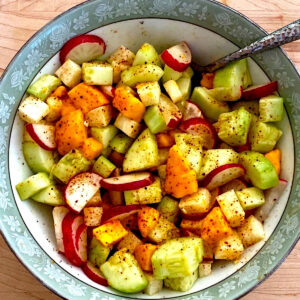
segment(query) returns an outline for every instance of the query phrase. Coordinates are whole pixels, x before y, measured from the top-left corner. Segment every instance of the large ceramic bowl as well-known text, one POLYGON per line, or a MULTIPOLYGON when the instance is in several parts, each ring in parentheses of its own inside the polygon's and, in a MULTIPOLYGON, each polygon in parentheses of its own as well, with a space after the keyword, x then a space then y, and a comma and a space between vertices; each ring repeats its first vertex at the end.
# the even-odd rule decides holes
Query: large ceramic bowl
MULTIPOLYGON (((44 284, 60 296, 70 299, 99 299, 150 298, 142 294, 136 295, 122 295, 111 289, 100 286, 89 280, 78 268, 70 266, 64 258, 56 252, 54 234, 50 208, 30 201, 21 202, 15 190, 15 185, 30 174, 21 152, 22 123, 16 115, 17 108, 30 82, 42 73, 54 71, 59 65, 58 52, 65 41, 75 35, 90 32, 101 35, 107 43, 107 54, 123 43, 135 52, 144 41, 151 42, 159 50, 185 39, 192 48, 194 60, 204 65, 265 35, 261 28, 237 12, 215 2, 207 0, 98 0, 87 2, 66 12, 41 29, 19 52, 8 67, 0 82, 0 224, 2 233, 10 247, 25 266, 44 284)), ((300 229, 299 223, 300 209, 297 198, 300 194, 299 182, 300 178, 300 118, 300 79, 296 69, 280 48, 255 56, 250 62, 252 76, 255 84, 275 80, 279 82, 279 93, 285 100, 286 115, 280 125, 284 133, 280 143, 283 154, 282 161, 282 177, 288 180, 289 184, 284 194, 265 223, 266 236, 265 240, 247 250, 241 261, 236 264, 215 264, 212 275, 198 281, 188 293, 179 293, 165 290, 152 298, 202 299, 204 300, 237 298, 249 291, 273 272, 288 254, 298 240, 300 229)))

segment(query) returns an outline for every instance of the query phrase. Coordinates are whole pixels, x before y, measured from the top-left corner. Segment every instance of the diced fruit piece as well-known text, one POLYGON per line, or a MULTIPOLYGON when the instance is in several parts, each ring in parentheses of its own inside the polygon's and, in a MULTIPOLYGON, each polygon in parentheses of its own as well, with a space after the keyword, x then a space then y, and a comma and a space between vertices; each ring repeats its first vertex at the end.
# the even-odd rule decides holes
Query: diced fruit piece
POLYGON ((281 121, 283 118, 284 111, 283 98, 280 97, 276 95, 269 95, 271 96, 264 97, 259 100, 259 113, 260 115, 259 120, 263 122, 274 122, 281 121))
POLYGON ((67 98, 63 100, 62 99, 61 115, 62 117, 76 110, 76 107, 72 104, 73 102, 69 99, 71 98, 67 98))
POLYGON ((118 219, 114 219, 109 221, 98 227, 94 229, 93 230, 93 235, 105 246, 111 246, 117 243, 118 242, 128 234, 128 232, 122 225, 118 219))
POLYGON ((101 84, 100 89, 103 93, 111 98, 113 98, 115 95, 115 87, 111 85, 102 85, 101 84))
POLYGON ((156 203, 160 202, 160 201, 162 197, 162 193, 160 179, 156 176, 154 182, 147 186, 138 189, 132 190, 125 190, 124 194, 126 205, 138 204, 140 205, 156 203))
POLYGON ((29 177, 16 185, 16 189, 19 195, 21 200, 25 200, 31 197, 35 194, 46 188, 52 184, 51 180, 50 180, 48 175, 45 173, 41 172, 36 174, 29 177))
POLYGON ((91 226, 93 227, 98 226, 101 224, 101 220, 103 212, 103 208, 101 207, 87 207, 83 209, 84 218, 84 222, 86 226, 91 226))
POLYGON ((141 206, 137 205, 124 205, 120 206, 115 206, 110 209, 110 210, 105 212, 102 219, 102 223, 112 220, 117 219, 123 220, 131 215, 137 214, 138 212, 141 208, 141 206))
POLYGON ((92 160, 98 157, 101 153, 103 149, 103 146, 101 142, 92 137, 91 137, 84 140, 82 145, 78 149, 82 152, 83 156, 89 160, 92 160))
POLYGON ((281 169, 281 150, 279 149, 275 149, 265 154, 265 157, 271 161, 271 162, 274 166, 276 170, 278 176, 280 175, 281 169))
POLYGON ((201 232, 202 222, 204 221, 200 220, 196 220, 182 219, 180 226, 184 231, 188 231, 198 236, 201 236, 201 232))
POLYGON ((146 83, 141 83, 136 86, 137 90, 137 92, 142 102, 145 106, 158 105, 159 103, 160 96, 161 92, 160 86, 158 82, 144 82, 146 83))
POLYGON ((201 86, 206 88, 209 89, 213 89, 213 83, 215 75, 215 73, 203 73, 202 76, 201 83, 200 81, 201 86))
POLYGON ((177 198, 180 198, 193 193, 197 191, 198 185, 196 176, 196 172, 190 168, 187 161, 176 145, 170 149, 169 153, 169 157, 167 162, 166 173, 167 173, 165 185, 165 191, 170 194, 177 198))
POLYGON ((62 224, 64 217, 68 214, 69 210, 69 209, 63 206, 55 206, 52 211, 53 218, 54 224, 55 234, 57 246, 57 250, 61 253, 64 253, 63 232, 62 231, 62 224))
POLYGON ((242 107, 244 107, 247 111, 256 116, 259 116, 259 105, 258 101, 239 101, 235 103, 232 106, 232 110, 237 110, 242 107))
POLYGON ((151 244, 147 243, 149 244, 141 244, 136 247, 134 253, 135 257, 141 268, 145 271, 152 271, 152 263, 151 259, 154 252, 157 250, 158 246, 156 245, 151 244))
POLYGON ((169 148, 175 144, 175 141, 173 136, 167 133, 160 133, 156 135, 157 144, 159 149, 164 148, 169 148))
POLYGON ((46 103, 39 99, 32 96, 30 96, 24 99, 18 108, 19 116, 23 121, 30 123, 37 123, 41 121, 49 112, 49 107, 46 103))
POLYGON ((99 189, 88 202, 85 207, 98 207, 102 205, 103 205, 101 196, 100 191, 99 189))
POLYGON ((192 56, 191 51, 186 42, 182 42, 172 47, 167 49, 162 52, 161 57, 165 64, 169 66, 171 68, 176 71, 181 72, 185 71, 191 63, 192 56))
POLYGON ((130 253, 134 254, 135 250, 138 246, 142 244, 142 241, 134 234, 130 231, 128 231, 128 234, 116 245, 116 249, 119 250, 126 248, 130 253))
POLYGON ((232 98, 233 90, 231 87, 218 87, 216 88, 210 89, 207 91, 211 97, 218 101, 235 101, 231 99, 239 98, 237 99, 241 98, 242 93, 241 89, 236 91, 237 95, 233 97, 232 98))
POLYGON ((70 59, 67 59, 63 64, 63 65, 59 67, 55 73, 55 75, 61 79, 61 80, 67 87, 72 88, 78 84, 79 84, 81 80, 81 76, 82 72, 81 71, 81 67, 76 63, 70 59))
POLYGON ((210 275, 212 271, 211 269, 211 265, 213 264, 209 263, 200 263, 199 266, 199 278, 202 278, 210 275))
POLYGON ((108 157, 117 167, 121 168, 124 160, 124 155, 116 151, 112 151, 109 155, 109 157, 108 157))
POLYGON ((57 187, 55 184, 49 186, 37 193, 32 196, 32 199, 37 202, 46 204, 54 206, 65 205, 65 202, 62 193, 57 187))
POLYGON ((114 125, 128 136, 132 138, 136 138, 136 137, 140 131, 142 125, 137 122, 128 118, 122 114, 120 113, 116 119, 114 125))
POLYGON ((164 119, 166 124, 169 129, 175 129, 178 125, 180 121, 182 118, 182 114, 177 105, 172 102, 166 95, 162 94, 160 96, 160 101, 158 106, 161 113, 164 119))
POLYGON ((131 214, 126 217, 125 217, 121 219, 120 220, 122 224, 126 229, 131 230, 138 231, 137 218, 137 213, 133 214, 131 214))
POLYGON ((148 107, 144 116, 144 120, 151 133, 155 134, 165 131, 167 127, 167 125, 162 113, 157 105, 155 105, 148 107))
POLYGON ((240 202, 240 203, 244 210, 248 210, 256 208, 264 204, 265 202, 265 197, 263 192, 259 189, 255 187, 249 187, 251 188, 246 188, 240 191, 236 191, 236 194, 240 202))
POLYGON ((110 105, 103 105, 105 106, 101 106, 92 110, 87 113, 86 120, 88 123, 89 127, 100 127, 100 128, 108 126, 112 118, 113 114, 112 106, 110 105))
POLYGON ((236 232, 237 231, 233 231, 233 235, 226 237, 218 242, 214 251, 214 255, 215 259, 234 260, 239 259, 241 256, 244 250, 243 244, 239 236, 236 232))
POLYGON ((179 101, 184 100, 180 89, 179 86, 176 81, 172 80, 166 81, 163 85, 166 91, 170 97, 173 102, 175 103, 179 101))
POLYGON ((196 281, 198 277, 198 270, 194 270, 191 275, 186 276, 177 278, 167 278, 164 280, 164 284, 166 287, 176 291, 186 292, 186 291, 190 290, 196 281))
POLYGON ((242 225, 244 221, 245 217, 245 213, 234 190, 232 190, 218 196, 217 199, 218 202, 222 211, 225 216, 231 227, 237 227, 242 225))
POLYGON ((214 207, 210 212, 203 220, 201 230, 201 236, 203 240, 209 243, 213 243, 217 242, 222 239, 231 235, 232 234, 232 230, 224 215, 219 207, 214 207))
POLYGON ((112 150, 108 145, 108 147, 103 149, 102 154, 105 158, 108 158, 112 151, 112 150))
POLYGON ((166 177, 166 165, 164 164, 165 165, 161 165, 157 167, 158 175, 161 180, 164 180, 166 177))
POLYGON ((240 179, 235 179, 222 186, 221 189, 221 193, 224 193, 231 190, 237 191, 241 191, 243 189, 247 188, 247 184, 242 180, 240 179))
POLYGON ((274 82, 269 82, 265 84, 257 86, 252 86, 244 90, 243 89, 242 95, 243 99, 248 100, 256 100, 270 95, 277 90, 278 85, 277 81, 272 81, 274 82))
POLYGON ((162 82, 164 83, 170 80, 175 80, 175 81, 182 77, 183 73, 182 72, 178 72, 174 70, 167 65, 165 65, 164 68, 164 73, 162 78, 162 82))
POLYGON ((194 76, 194 72, 192 68, 191 67, 190 65, 185 71, 181 73, 183 78, 190 78, 190 79, 194 76))
POLYGON ((210 95, 207 89, 202 87, 195 87, 193 91, 191 98, 191 101, 197 104, 197 105, 203 112, 205 116, 214 121, 218 120, 220 114, 223 113, 229 112, 229 107, 227 103, 223 101, 218 101, 212 97, 210 95))
POLYGON ((55 163, 54 158, 53 152, 52 151, 48 151, 42 148, 36 143, 34 141, 30 142, 23 142, 22 145, 23 154, 27 164, 31 170, 35 173, 42 172, 50 173, 55 163))
POLYGON ((166 164, 169 154, 169 148, 162 148, 164 149, 159 149, 158 151, 158 155, 159 157, 157 166, 159 166, 163 164, 166 164))
POLYGON ((140 135, 134 142, 125 155, 125 159, 123 163, 123 172, 130 172, 148 169, 152 167, 157 166, 158 160, 158 149, 155 137, 150 131, 149 129, 145 129, 140 135))
POLYGON ((102 38, 99 37, 99 36, 87 34, 83 34, 72 38, 67 41, 62 48, 60 52, 60 62, 63 63, 68 59, 70 59, 79 64, 89 61, 104 54, 106 49, 106 45, 102 38))
POLYGON ((158 293, 162 290, 163 286, 163 280, 155 279, 152 273, 149 273, 145 272, 144 274, 148 282, 148 284, 145 290, 144 289, 144 293, 150 296, 151 296, 158 293))
POLYGON ((92 127, 90 130, 90 132, 91 136, 98 140, 98 141, 102 143, 104 149, 108 147, 111 141, 115 136, 118 132, 118 129, 113 125, 109 125, 103 128, 92 127))
POLYGON ((252 118, 251 115, 245 108, 242 107, 238 110, 221 114, 218 120, 219 126, 218 135, 221 140, 232 146, 239 146, 243 145, 247 143, 247 138, 252 118))
POLYGON ((176 81, 182 95, 182 100, 186 100, 190 98, 191 92, 191 87, 192 85, 191 80, 190 78, 182 77, 176 81))
POLYGON ((133 139, 130 138, 124 134, 120 133, 115 136, 110 143, 110 146, 111 148, 119 153, 125 154, 133 142, 133 139))
POLYGON ((56 97, 52 96, 51 96, 46 99, 47 106, 48 104, 49 111, 45 118, 46 121, 50 122, 54 122, 58 120, 61 116, 61 112, 63 104, 62 100, 56 97))
POLYGON ((84 124, 84 118, 83 113, 79 110, 74 111, 62 117, 60 121, 56 123, 55 130, 55 139, 57 146, 58 151, 61 155, 65 155, 67 153, 71 150, 75 149, 81 146, 87 137, 87 130, 84 124))
POLYGON ((205 178, 203 182, 203 184, 208 190, 212 190, 225 184, 231 181, 244 175, 245 175, 245 171, 244 167, 240 164, 226 164, 221 166, 220 166, 210 172, 205 178))
POLYGON ((202 179, 207 176, 210 172, 219 167, 228 164, 235 164, 239 163, 239 154, 234 151, 235 150, 229 149, 210 149, 212 150, 207 150, 204 154, 202 162, 202 166, 200 172, 200 179, 202 179))
POLYGON ((195 118, 204 118, 202 111, 199 108, 196 104, 188 100, 189 101, 180 102, 184 104, 183 105, 182 109, 183 119, 182 120, 184 121, 195 118))
POLYGON ((247 218, 245 223, 240 227, 237 230, 238 233, 241 239, 244 246, 248 247, 264 239, 265 235, 263 226, 261 222, 252 215, 247 218))
POLYGON ((183 237, 181 238, 173 239, 166 242, 157 249, 154 253, 152 257, 153 274, 155 278, 160 279, 170 278, 185 277, 190 275, 197 269, 199 264, 202 260, 203 252, 203 246, 202 239, 198 237, 183 237))
POLYGON ((93 62, 89 63, 85 62, 82 65, 82 72, 83 80, 86 84, 91 85, 112 85, 113 81, 113 68, 110 64, 106 63, 97 62, 93 62))
POLYGON ((135 58, 133 62, 133 66, 147 64, 154 64, 159 66, 160 67, 161 65, 160 58, 156 50, 152 45, 148 43, 144 43, 137 52, 135 58))
POLYGON ((176 223, 179 215, 180 210, 179 209, 179 205, 178 201, 168 196, 165 196, 160 202, 157 207, 157 209, 164 218, 173 223, 176 223))
POLYGON ((160 212, 152 207, 145 206, 141 208, 141 209, 138 213, 138 226, 141 234, 145 239, 148 235, 157 224, 160 216, 160 212))
POLYGON ((160 67, 154 64, 145 64, 143 65, 139 65, 133 66, 128 69, 124 70, 121 75, 121 79, 124 84, 129 86, 132 87, 139 83, 153 81, 159 81, 161 77, 162 77, 164 72, 163 71, 160 67))
POLYGON ((118 251, 112 256, 101 266, 101 270, 107 279, 110 286, 119 291, 126 293, 137 293, 145 289, 148 283, 146 278, 144 274, 133 255, 125 250, 127 249, 123 249, 118 251))
POLYGON ((254 186, 261 189, 268 189, 277 185, 279 181, 275 168, 271 162, 262 154, 257 152, 251 151, 246 151, 239 154, 240 158, 240 162, 244 167, 246 169, 246 173, 249 178, 254 186))
POLYGON ((100 156, 94 164, 93 167, 93 171, 105 178, 109 177, 116 167, 113 163, 111 163, 108 159, 103 156, 100 156))
POLYGON ((109 247, 105 246, 101 243, 94 237, 93 237, 90 244, 88 254, 88 260, 95 265, 96 265, 99 267, 106 261, 111 249, 109 247))
POLYGON ((93 281, 103 286, 108 286, 108 282, 107 281, 103 276, 98 268, 95 267, 92 263, 88 261, 83 265, 82 269, 86 276, 90 278, 93 281))
POLYGON ((56 97, 60 99, 65 99, 68 95, 68 91, 66 87, 62 85, 58 87, 51 93, 50 97, 56 97))
POLYGON ((197 192, 193 194, 186 196, 181 199, 179 203, 179 207, 183 214, 189 216, 198 216, 209 211, 211 208, 211 197, 210 193, 207 189, 203 188, 199 188, 197 192))
POLYGON ((27 92, 31 95, 40 99, 44 101, 57 87, 61 85, 61 80, 53 75, 45 74, 40 77, 35 82, 31 84, 27 90, 27 92))
POLYGON ((224 87, 228 87, 232 89, 231 101, 237 100, 241 98, 241 87, 244 89, 252 83, 250 74, 248 68, 248 64, 247 59, 243 59, 238 61, 230 63, 225 67, 221 69, 217 70, 215 74, 213 88, 224 87))
POLYGON ((282 131, 273 125, 264 123, 259 121, 256 121, 251 127, 249 135, 249 137, 251 144, 251 150, 259 152, 264 153, 271 151, 273 149, 280 138, 282 134, 282 131))
POLYGON ((88 170, 91 164, 92 163, 85 158, 84 158, 80 151, 76 150, 72 150, 60 159, 59 161, 54 167, 52 171, 52 174, 63 183, 67 183, 69 180, 71 178, 77 174, 81 172, 86 171, 88 170))
POLYGON ((71 209, 76 212, 79 213, 93 196, 100 188, 100 182, 102 178, 101 176, 95 173, 89 172, 84 172, 75 176, 69 181, 65 191, 65 198, 66 202, 71 209))
POLYGON ((277 202, 284 191, 286 187, 288 182, 286 180, 280 179, 278 185, 272 188, 267 190, 265 193, 265 202, 262 206, 258 208, 255 214, 255 217, 262 222, 268 217, 272 209, 277 202))
POLYGON ((181 123, 180 128, 184 131, 193 135, 197 136, 201 140, 201 144, 206 148, 209 149, 214 148, 216 141, 216 134, 215 130, 211 124, 211 123, 206 120, 202 118, 191 118, 181 123))

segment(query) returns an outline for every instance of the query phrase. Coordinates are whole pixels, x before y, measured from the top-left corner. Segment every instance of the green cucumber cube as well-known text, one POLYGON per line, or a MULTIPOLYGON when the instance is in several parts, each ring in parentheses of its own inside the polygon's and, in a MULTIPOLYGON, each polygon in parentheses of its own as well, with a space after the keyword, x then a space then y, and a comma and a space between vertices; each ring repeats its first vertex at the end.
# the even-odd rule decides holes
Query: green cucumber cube
POLYGON ((259 116, 259 105, 258 101, 254 100, 252 101, 239 101, 233 104, 235 105, 232 106, 232 110, 237 110, 242 107, 244 107, 247 111, 256 116, 259 116))
POLYGON ((169 154, 169 148, 161 148, 163 149, 158 149, 158 162, 157 166, 159 166, 165 164, 166 164, 169 154))
POLYGON ((32 196, 32 199, 38 202, 54 206, 65 205, 64 196, 63 198, 62 192, 55 186, 57 185, 51 185, 49 186, 37 193, 32 196))
POLYGON ((194 73, 193 69, 189 66, 183 73, 182 71, 182 77, 186 78, 190 78, 191 79, 193 77, 194 73))
MULTIPOLYGON (((166 65, 164 67, 164 73, 162 78, 162 82, 164 83, 170 80, 175 80, 175 81, 182 77, 183 73, 182 72, 178 72, 172 69, 166 65)), ((187 71, 186 76, 190 75, 189 74, 187 71)))
POLYGON ((233 97, 233 88, 231 87, 216 87, 218 88, 208 89, 207 91, 211 97, 212 97, 216 100, 221 101, 235 101, 236 99, 241 97, 241 91, 237 91, 240 93, 238 95, 233 97), (233 99, 235 100, 232 100, 233 99))
POLYGON ((152 45, 148 43, 144 43, 137 52, 135 58, 133 62, 133 66, 147 64, 153 64, 158 66, 161 67, 161 64, 160 57, 156 50, 152 45))
POLYGON ((82 70, 83 80, 86 84, 91 85, 112 85, 113 83, 113 68, 110 64, 106 63, 97 62, 93 62, 91 63, 83 63, 82 66, 82 70))
POLYGON ((141 100, 145 106, 158 105, 159 103, 161 91, 160 86, 158 82, 147 82, 145 83, 141 83, 137 85, 137 92, 141 100))
POLYGON ((117 135, 118 131, 118 129, 113 125, 109 125, 103 128, 93 127, 90 128, 90 130, 91 136, 93 137, 102 143, 103 147, 103 148, 107 148, 109 145, 112 139, 117 135))
POLYGON ((158 174, 161 180, 167 179, 166 178, 166 164, 162 165, 161 165, 157 167, 158 174))
POLYGON ((112 151, 111 147, 107 146, 109 147, 104 148, 101 153, 103 157, 104 156, 106 158, 110 156, 108 155, 110 155, 112 151))
POLYGON ((158 205, 157 208, 157 209, 161 214, 164 217, 169 221, 173 223, 175 223, 178 221, 178 217, 180 212, 179 207, 179 202, 176 200, 168 196, 165 196, 158 205))
POLYGON ((93 171, 105 178, 109 177, 113 171, 116 167, 113 163, 110 162, 107 158, 102 155, 96 160, 96 161, 93 166, 93 171))
POLYGON ((27 91, 30 95, 34 96, 44 101, 57 87, 61 85, 61 80, 58 78, 52 75, 46 74, 44 74, 36 81, 30 85, 27 91))
POLYGON ((264 97, 259 100, 259 110, 260 118, 259 116, 260 121, 265 122, 274 122, 281 121, 283 117, 284 111, 283 98, 280 97, 275 95, 269 95, 271 96, 264 97))
POLYGON ((178 85, 182 95, 182 100, 188 100, 190 98, 191 94, 191 88, 192 84, 191 83, 191 79, 186 77, 182 77, 176 81, 178 85))
POLYGON ((109 247, 105 246, 94 237, 93 237, 90 243, 88 254, 88 260, 95 265, 99 267, 106 261, 109 255, 111 249, 109 247))
POLYGON ((244 210, 250 210, 258 207, 264 204, 265 202, 265 197, 263 191, 255 187, 249 187, 251 188, 246 188, 240 191, 236 191, 236 194, 239 199, 240 203, 244 210))
POLYGON ((176 291, 186 292, 186 291, 190 290, 198 278, 198 270, 195 270, 192 274, 184 277, 174 278, 168 278, 164 279, 164 283, 165 287, 169 288, 176 291))
POLYGON ((25 180, 16 185, 16 189, 22 201, 28 199, 45 188, 51 185, 52 183, 49 177, 46 173, 41 172, 36 174, 29 177, 25 180))
POLYGON ((120 133, 121 134, 118 134, 112 139, 110 143, 110 147, 114 150, 120 153, 125 154, 133 142, 133 139, 124 134, 120 133))
POLYGON ((167 125, 161 112, 158 106, 157 105, 153 105, 153 106, 148 107, 146 111, 144 116, 144 120, 148 128, 150 129, 151 133, 156 134, 164 131, 167 129, 167 125))

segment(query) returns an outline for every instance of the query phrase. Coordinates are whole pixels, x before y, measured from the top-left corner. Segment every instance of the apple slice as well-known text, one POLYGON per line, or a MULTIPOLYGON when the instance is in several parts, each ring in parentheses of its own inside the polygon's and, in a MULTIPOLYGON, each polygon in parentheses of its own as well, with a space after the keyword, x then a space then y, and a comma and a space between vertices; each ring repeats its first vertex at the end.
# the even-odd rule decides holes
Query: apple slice
POLYGON ((104 54, 106 49, 106 45, 102 38, 95 35, 83 34, 70 39, 63 46, 60 52, 60 61, 62 64, 68 59, 70 59, 78 64, 82 64, 83 62, 87 62, 100 56, 104 54))
POLYGON ((262 222, 266 220, 274 206, 284 191, 288 183, 285 179, 280 179, 278 185, 272 188, 265 191, 265 203, 256 210, 255 217, 258 219, 262 222))
POLYGON ((87 241, 83 239, 86 238, 86 231, 84 232, 84 226, 86 230, 86 226, 82 223, 84 222, 82 215, 77 215, 71 212, 69 212, 63 220, 62 224, 63 240, 65 252, 64 252, 66 257, 72 264, 76 266, 80 266, 86 262, 87 256, 87 247, 86 249, 87 241))
POLYGON ((102 85, 101 87, 100 85, 100 90, 105 94, 111 98, 114 98, 115 94, 115 87, 114 87, 111 85, 102 85))
POLYGON ((102 179, 101 184, 102 187, 109 190, 118 191, 124 191, 133 190, 145 187, 152 184, 153 183, 155 179, 153 175, 151 173, 147 172, 138 172, 140 173, 135 173, 108 178, 102 179))
POLYGON ((214 148, 215 146, 217 137, 216 132, 214 128, 209 121, 206 120, 202 118, 193 118, 185 121, 181 123, 180 128, 182 131, 195 135, 201 136, 203 140, 202 144, 205 148, 210 149, 214 148))
POLYGON ((204 119, 203 113, 197 105, 191 101, 187 100, 188 101, 185 101, 183 112, 183 121, 184 121, 195 118, 200 118, 204 119))
POLYGON ((235 179, 227 183, 220 188, 222 194, 229 191, 233 189, 235 191, 241 191, 243 189, 247 188, 247 185, 243 180, 239 179, 235 179))
POLYGON ((139 205, 124 205, 120 206, 116 206, 106 211, 104 211, 104 213, 102 217, 102 223, 104 223, 113 219, 119 219, 121 220, 126 218, 130 216, 131 215, 136 214, 141 208, 141 206, 139 205))
POLYGON ((102 179, 102 177, 96 173, 90 172, 84 172, 77 175, 70 179, 65 190, 65 200, 67 204, 73 212, 80 213, 81 211, 100 188, 101 187, 100 182, 102 179))
POLYGON ((88 261, 82 267, 82 269, 86 276, 92 280, 93 281, 103 286, 108 286, 108 282, 105 277, 102 276, 99 269, 96 268, 92 263, 88 261))
POLYGON ((183 72, 188 68, 191 63, 192 57, 191 51, 189 47, 186 42, 182 42, 172 47, 167 49, 162 52, 161 57, 165 64, 172 69, 178 72, 183 72))
POLYGON ((245 174, 245 170, 243 166, 240 164, 225 164, 215 169, 208 174, 203 181, 203 186, 210 190, 210 191, 231 181, 245 174))
POLYGON ((178 125, 180 121, 182 118, 182 114, 180 110, 177 105, 170 100, 166 95, 162 94, 161 93, 160 100, 160 101, 158 105, 160 111, 169 129, 175 129, 178 125))
POLYGON ((62 230, 62 223, 64 218, 70 211, 67 207, 61 206, 57 206, 53 208, 52 214, 53 216, 55 233, 57 245, 57 249, 60 253, 64 253, 63 233, 62 230))
POLYGON ((55 150, 56 146, 55 137, 55 126, 43 124, 26 124, 25 128, 27 132, 34 141, 42 148, 49 151, 55 150))
POLYGON ((250 151, 251 149, 251 145, 252 144, 248 143, 247 144, 235 147, 234 148, 236 152, 240 153, 246 151, 250 151))
POLYGON ((246 100, 257 100, 263 97, 265 97, 271 94, 276 91, 277 91, 278 86, 278 82, 277 81, 273 81, 262 85, 252 86, 242 91, 242 98, 246 100))

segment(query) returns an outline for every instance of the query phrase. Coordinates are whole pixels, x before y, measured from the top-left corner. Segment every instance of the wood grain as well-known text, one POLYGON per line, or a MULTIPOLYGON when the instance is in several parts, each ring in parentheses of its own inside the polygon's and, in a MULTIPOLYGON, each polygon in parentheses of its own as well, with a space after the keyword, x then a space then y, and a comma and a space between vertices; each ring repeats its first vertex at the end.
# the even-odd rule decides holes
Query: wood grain
MULTIPOLYGON (((23 44, 38 30, 50 20, 69 8, 84 1, 78 0, 21 0, 17 1, 13 0, 0 0, 0 74, 2 74, 7 65, 23 44)), ((50 300, 59 299, 33 277, 17 259, 8 247, 2 237, 0 237, 0 295, 2 299, 11 300, 21 300, 36 299, 50 300)), ((256 22, 262 27, 269 32, 281 27, 299 18, 300 4, 300 0, 221 0, 221 2, 238 10, 256 22)), ((279 300, 300 299, 300 244, 299 242, 287 259, 273 275, 261 285, 249 294, 242 299, 249 300, 253 299, 260 300, 279 300)), ((300 70, 300 41, 284 46, 289 56, 300 70)))

